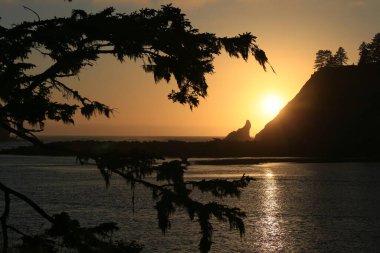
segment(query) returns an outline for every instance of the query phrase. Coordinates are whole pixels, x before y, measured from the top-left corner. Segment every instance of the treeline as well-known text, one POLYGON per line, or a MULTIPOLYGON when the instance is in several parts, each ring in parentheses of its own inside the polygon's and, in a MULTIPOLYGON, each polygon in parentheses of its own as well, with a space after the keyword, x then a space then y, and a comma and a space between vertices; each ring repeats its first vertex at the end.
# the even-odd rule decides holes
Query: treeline
MULTIPOLYGON (((317 50, 316 57, 314 63, 314 69, 319 70, 325 67, 334 67, 346 65, 348 60, 347 53, 343 47, 339 47, 334 56, 330 50, 317 50)), ((372 41, 368 43, 364 42, 359 46, 359 53, 360 59, 359 57, 358 65, 364 65, 369 64, 380 63, 380 33, 378 33, 373 37, 372 41)))

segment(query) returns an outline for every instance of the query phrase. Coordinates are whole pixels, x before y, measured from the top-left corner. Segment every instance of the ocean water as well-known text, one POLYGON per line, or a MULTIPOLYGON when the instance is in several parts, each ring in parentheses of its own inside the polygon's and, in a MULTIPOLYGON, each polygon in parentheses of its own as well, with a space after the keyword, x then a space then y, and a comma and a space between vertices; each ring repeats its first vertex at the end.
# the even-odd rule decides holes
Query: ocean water
MULTIPOLYGON (((229 231, 229 225, 219 223, 213 219, 214 233, 214 242, 211 252, 380 252, 380 163, 271 163, 269 164, 233 166, 203 166, 195 165, 189 166, 186 177, 192 180, 218 178, 235 179, 244 174, 257 178, 244 191, 240 199, 223 198, 222 203, 241 208, 247 212, 245 237, 241 238, 237 232, 229 231)), ((165 235, 159 230, 151 194, 138 186, 136 190, 135 213, 132 212, 131 191, 124 181, 115 176, 111 179, 111 186, 107 189, 97 169, 91 166, 79 166, 72 157, 37 157, 0 155, 0 181, 31 198, 51 214, 65 211, 85 225, 95 225, 102 222, 117 221, 120 227, 117 238, 128 240, 136 240, 144 245, 144 252, 197 252, 197 245, 199 241, 199 228, 196 222, 191 222, 183 211, 179 210, 172 218, 172 227, 165 235)), ((11 205, 10 224, 31 232, 44 228, 43 222, 33 210, 21 202, 13 199, 11 205)), ((193 195, 205 202, 215 200, 209 196, 197 193, 193 195)), ((4 207, 0 195, 0 213, 4 207)))

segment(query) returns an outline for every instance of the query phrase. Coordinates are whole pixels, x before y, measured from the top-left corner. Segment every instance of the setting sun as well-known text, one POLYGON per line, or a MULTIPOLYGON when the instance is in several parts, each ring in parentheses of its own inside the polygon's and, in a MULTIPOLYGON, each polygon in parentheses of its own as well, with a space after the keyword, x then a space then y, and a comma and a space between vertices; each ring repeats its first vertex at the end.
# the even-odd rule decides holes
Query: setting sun
POLYGON ((376 252, 380 253, 380 99, 380 0, 281 1, 234 0, 0 0, 0 196, 0 253, 45 252, 157 252, 376 252))
POLYGON ((263 112, 268 116, 273 117, 278 114, 278 113, 281 109, 283 104, 281 100, 278 96, 273 95, 269 95, 264 98, 262 104, 263 112))

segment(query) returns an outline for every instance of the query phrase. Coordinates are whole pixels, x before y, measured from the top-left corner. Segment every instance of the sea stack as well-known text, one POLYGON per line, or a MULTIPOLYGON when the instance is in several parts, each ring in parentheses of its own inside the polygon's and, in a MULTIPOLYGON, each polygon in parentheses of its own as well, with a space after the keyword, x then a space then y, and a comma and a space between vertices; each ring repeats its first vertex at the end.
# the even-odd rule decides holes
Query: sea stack
POLYGON ((250 133, 251 124, 249 120, 247 120, 244 126, 241 128, 228 134, 224 139, 224 141, 241 141, 239 142, 249 141, 251 140, 250 133))

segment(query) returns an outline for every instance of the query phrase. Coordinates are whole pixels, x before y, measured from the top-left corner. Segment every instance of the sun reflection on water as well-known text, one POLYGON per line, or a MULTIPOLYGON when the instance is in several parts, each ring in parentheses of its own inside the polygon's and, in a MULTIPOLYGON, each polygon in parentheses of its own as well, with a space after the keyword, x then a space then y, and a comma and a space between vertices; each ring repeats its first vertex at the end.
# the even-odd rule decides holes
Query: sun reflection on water
POLYGON ((284 250, 282 238, 283 238, 283 231, 281 225, 281 218, 279 214, 281 209, 278 193, 278 188, 276 178, 270 169, 265 169, 264 186, 264 195, 261 202, 262 206, 263 215, 260 221, 259 220, 260 226, 259 225, 261 237, 260 246, 265 252, 278 252, 284 250))
POLYGON ((267 177, 273 177, 273 174, 270 172, 268 172, 264 175, 267 177))

